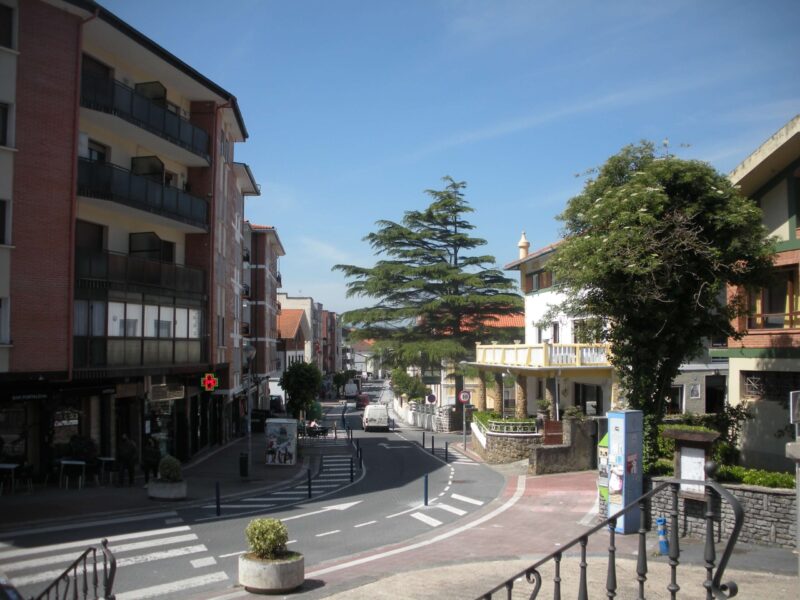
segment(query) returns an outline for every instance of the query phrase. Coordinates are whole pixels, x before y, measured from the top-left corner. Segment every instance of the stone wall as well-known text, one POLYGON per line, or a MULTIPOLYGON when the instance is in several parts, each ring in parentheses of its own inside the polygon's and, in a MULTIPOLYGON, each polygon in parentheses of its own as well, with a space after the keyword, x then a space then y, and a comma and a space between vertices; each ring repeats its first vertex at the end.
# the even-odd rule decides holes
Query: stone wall
POLYGON ((593 424, 573 419, 563 419, 563 444, 546 446, 538 445, 532 448, 529 457, 530 463, 528 473, 535 475, 586 470, 592 468, 595 450, 590 432, 593 424))
POLYGON ((482 431, 480 436, 475 436, 474 431, 477 425, 473 424, 473 440, 481 442, 472 444, 472 449, 488 463, 493 464, 501 464, 519 461, 529 458, 533 447, 541 443, 542 435, 538 433, 533 434, 501 433, 482 431))
MULTIPOLYGON (((745 518, 739 537, 740 542, 787 548, 795 548, 796 534, 796 494, 794 490, 765 488, 754 486, 727 484, 725 486, 740 502, 745 512, 745 518)), ((679 533, 681 537, 705 538, 704 501, 679 497, 679 533)), ((672 492, 667 488, 651 499, 649 514, 646 514, 646 527, 653 529, 656 517, 667 516, 669 526, 672 501, 672 492)), ((734 516, 731 508, 724 500, 716 499, 715 510, 719 516, 715 520, 715 541, 727 540, 733 528, 734 516)), ((599 504, 598 521, 607 518, 607 508, 606 503, 601 496, 599 504)), ((664 478, 654 478, 644 489, 649 490, 666 480, 664 478)))

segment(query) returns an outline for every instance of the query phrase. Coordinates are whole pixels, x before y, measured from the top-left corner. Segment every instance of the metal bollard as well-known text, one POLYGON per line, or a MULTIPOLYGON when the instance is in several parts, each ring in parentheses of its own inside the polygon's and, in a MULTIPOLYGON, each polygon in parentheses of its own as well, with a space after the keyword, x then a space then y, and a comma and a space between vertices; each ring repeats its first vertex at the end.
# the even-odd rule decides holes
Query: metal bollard
POLYGON ((352 456, 350 458, 350 482, 352 483, 354 480, 354 460, 352 456))
POLYGON ((425 445, 425 432, 423 429, 422 436, 422 446, 424 449, 425 445))
POLYGON ((427 506, 428 504, 428 474, 424 474, 424 505, 427 506))
POLYGON ((445 461, 446 463, 449 462, 448 456, 448 452, 449 442, 446 441, 445 444, 445 461))
POLYGON ((432 434, 431 439, 431 454, 435 454, 435 438, 432 434))
POLYGON ((359 470, 362 471, 363 471, 363 455, 360 449, 358 454, 359 456, 359 470))
POLYGON ((334 430, 334 440, 337 440, 337 424, 334 422, 333 426, 334 430))
POLYGON ((307 478, 308 494, 308 498, 312 498, 312 491, 311 472, 311 468, 307 469, 307 478))
POLYGON ((220 486, 219 482, 215 482, 216 500, 216 515, 219 516, 221 515, 220 491, 220 486))
POLYGON ((657 526, 657 530, 659 545, 659 553, 662 555, 669 555, 669 542, 667 537, 666 524, 666 517, 658 517, 656 520, 657 526))

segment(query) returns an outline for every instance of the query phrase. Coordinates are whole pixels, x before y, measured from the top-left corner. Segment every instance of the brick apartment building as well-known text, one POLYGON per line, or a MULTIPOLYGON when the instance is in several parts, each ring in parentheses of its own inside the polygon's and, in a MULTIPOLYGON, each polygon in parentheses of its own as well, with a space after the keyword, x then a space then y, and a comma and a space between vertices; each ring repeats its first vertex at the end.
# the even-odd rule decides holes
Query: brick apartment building
POLYGON ((248 166, 234 162, 234 146, 249 137, 235 97, 102 7, 89 0, 0 0, 0 434, 4 458, 32 464, 40 471, 52 468, 56 458, 76 452, 67 445, 74 435, 93 438, 100 456, 114 456, 121 434, 129 434, 141 448, 146 435, 154 436, 164 451, 185 459, 210 445, 222 442, 242 430, 244 353, 243 314, 244 196, 259 194, 248 166), (200 384, 204 373, 214 373, 220 386, 208 392, 200 384))

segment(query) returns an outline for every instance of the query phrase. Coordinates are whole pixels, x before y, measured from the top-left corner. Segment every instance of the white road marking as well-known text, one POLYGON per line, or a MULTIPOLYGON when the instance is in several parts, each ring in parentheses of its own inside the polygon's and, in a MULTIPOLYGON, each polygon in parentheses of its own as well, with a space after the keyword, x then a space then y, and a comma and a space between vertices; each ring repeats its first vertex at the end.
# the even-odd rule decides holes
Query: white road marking
POLYGON ((417 512, 410 515, 410 516, 432 527, 440 526, 442 522, 437 520, 422 513, 417 512))
POLYGON ((455 493, 450 495, 453 499, 457 500, 478 506, 482 506, 485 502, 477 500, 455 493))
POLYGON ((143 600, 182 591, 187 589, 200 587, 207 584, 229 580, 226 572, 222 571, 209 574, 168 583, 117 594, 114 596, 118 600, 143 600))
MULTIPOLYGON (((148 554, 125 558, 117 560, 117 568, 159 560, 203 552, 207 551, 206 545, 202 545, 189 546, 166 551, 156 552, 148 554)), ((53 579, 59 576, 63 570, 51 570, 33 575, 11 578, 15 586, 20 587, 53 579)))
POLYGON ((336 529, 338 530, 334 530, 318 534, 317 533, 315 537, 323 537, 339 533, 341 533, 341 530, 336 529))
MULTIPOLYGON (((97 537, 88 539, 52 545, 21 549, 17 549, 0 552, 0 560, 36 554, 58 551, 65 549, 79 547, 86 547, 97 544, 97 537)), ((180 526, 178 527, 161 529, 111 536, 107 538, 110 543, 147 537, 151 537, 173 533, 188 531, 190 530, 190 526, 180 526)))
MULTIPOLYGON (((274 504, 221 504, 220 508, 228 509, 249 508, 269 508, 275 506, 274 504)), ((208 505, 202 507, 208 509, 216 509, 216 504, 208 505)))
POLYGON ((358 504, 363 501, 358 500, 354 502, 346 503, 324 507, 323 509, 289 517, 280 520, 284 523, 288 521, 297 519, 318 514, 325 513, 334 510, 342 511, 352 507, 358 504))
POLYGON ((366 526, 377 523, 377 521, 376 520, 372 520, 367 522, 355 525, 354 528, 358 528, 366 526))
POLYGON ((247 550, 242 550, 244 551, 241 551, 225 554, 219 556, 220 559, 225 558, 236 556, 247 553, 247 550))
POLYGON ((438 503, 436 506, 454 514, 461 516, 467 514, 467 511, 446 504, 438 503))
POLYGON ((184 519, 180 517, 175 517, 177 518, 170 518, 165 520, 165 524, 168 525, 172 525, 185 522, 184 521, 184 519))
POLYGON ((197 559, 190 561, 193 568, 201 568, 209 566, 217 565, 216 559, 213 557, 205 557, 203 558, 197 559))
POLYGON ((318 577, 333 572, 349 569, 356 566, 411 551, 434 544, 481 525, 501 514, 516 504, 525 492, 526 476, 519 476, 515 492, 509 500, 499 507, 487 514, 462 526, 453 529, 429 539, 410 545, 331 566, 306 573, 306 578, 318 577))
POLYGON ((420 508, 422 508, 423 504, 418 504, 413 507, 404 511, 399 512, 385 517, 386 519, 390 519, 399 516, 407 514, 420 508))
POLYGON ((599 497, 595 497, 595 501, 592 507, 584 516, 579 522, 582 526, 583 525, 587 526, 594 523, 598 515, 599 509, 599 497))
POLYGON ((131 517, 121 517, 99 520, 44 527, 16 530, 2 533, 4 537, 12 537, 15 539, 22 536, 44 533, 92 527, 96 526, 116 524, 158 519, 166 517, 174 517, 178 515, 174 510, 168 512, 156 513, 131 517))
POLYGON ((275 496, 275 495, 288 496, 295 496, 302 497, 303 495, 302 493, 295 491, 278 491, 270 494, 270 495, 275 496))
MULTIPOLYGON (((109 547, 115 554, 159 546, 196 540, 199 538, 194 534, 183 535, 132 543, 109 547)), ((73 552, 33 559, 19 561, 12 563, 7 563, 3 564, 3 570, 8 572, 30 568, 36 568, 61 562, 70 562, 75 556, 74 550, 73 552)))

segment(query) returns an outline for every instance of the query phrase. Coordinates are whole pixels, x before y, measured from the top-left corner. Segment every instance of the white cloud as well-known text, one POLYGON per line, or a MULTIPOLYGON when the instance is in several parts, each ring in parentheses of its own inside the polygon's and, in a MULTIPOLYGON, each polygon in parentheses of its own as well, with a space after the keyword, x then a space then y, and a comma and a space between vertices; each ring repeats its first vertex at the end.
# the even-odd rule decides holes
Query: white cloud
POLYGON ((298 255, 305 260, 312 259, 317 262, 334 264, 345 263, 349 263, 352 259, 350 255, 347 251, 332 244, 319 239, 306 236, 300 238, 301 247, 294 250, 299 250, 298 255))

